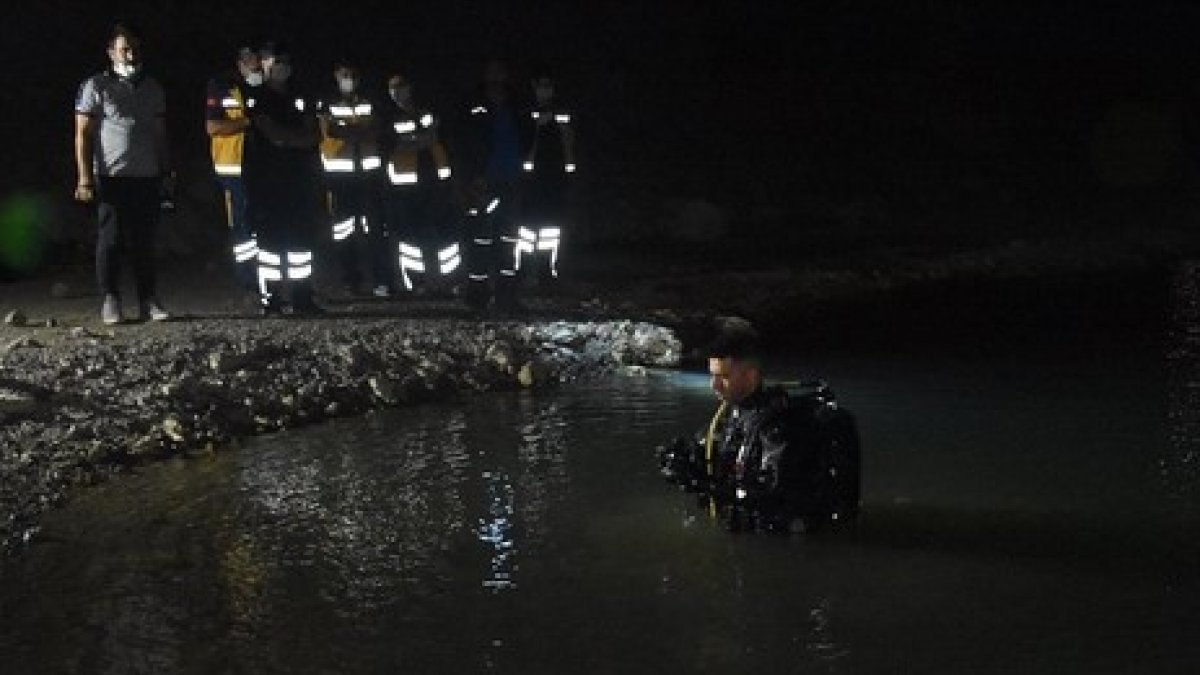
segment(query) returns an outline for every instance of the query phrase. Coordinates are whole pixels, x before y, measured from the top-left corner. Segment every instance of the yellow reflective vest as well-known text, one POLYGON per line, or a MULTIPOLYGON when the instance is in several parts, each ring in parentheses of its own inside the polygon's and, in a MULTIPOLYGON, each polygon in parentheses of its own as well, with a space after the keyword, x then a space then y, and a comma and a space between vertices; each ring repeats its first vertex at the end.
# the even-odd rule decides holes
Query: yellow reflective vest
POLYGON ((397 109, 386 131, 391 149, 388 157, 387 172, 389 182, 393 185, 415 185, 421 180, 420 171, 423 152, 428 154, 428 158, 432 163, 438 180, 448 180, 451 176, 451 170, 447 153, 443 144, 435 137, 433 141, 422 144, 421 138, 436 133, 437 120, 430 112, 413 112, 397 109))
MULTIPOLYGON (((209 84, 206 100, 206 120, 232 120, 245 118, 254 103, 253 98, 247 96, 241 85, 214 81, 209 84)), ((215 172, 220 176, 240 176, 242 172, 242 162, 244 150, 244 133, 211 136, 211 155, 215 172)))
POLYGON ((381 164, 375 121, 375 111, 372 103, 360 96, 336 101, 323 106, 321 112, 322 139, 320 149, 324 169, 327 174, 339 174, 380 169, 381 164))

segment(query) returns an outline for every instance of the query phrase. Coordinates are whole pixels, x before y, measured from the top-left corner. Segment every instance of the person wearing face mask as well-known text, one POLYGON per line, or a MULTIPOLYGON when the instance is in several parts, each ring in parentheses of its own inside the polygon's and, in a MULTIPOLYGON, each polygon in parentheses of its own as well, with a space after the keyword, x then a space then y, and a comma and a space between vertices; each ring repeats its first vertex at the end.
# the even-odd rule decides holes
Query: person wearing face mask
POLYGON ((259 51, 267 81, 255 92, 255 105, 249 110, 250 122, 245 133, 243 170, 248 222, 257 235, 256 276, 263 314, 313 314, 321 311, 314 301, 312 283, 315 234, 321 220, 320 161, 318 147, 320 136, 313 103, 293 83, 291 54, 282 44, 266 44, 259 51))
POLYGON ((256 261, 257 255, 257 242, 246 217, 246 199, 242 170, 245 136, 250 126, 251 113, 256 102, 256 94, 265 82, 265 75, 259 54, 254 48, 243 46, 237 52, 234 71, 212 78, 207 85, 205 116, 205 129, 211 141, 211 153, 215 174, 223 194, 225 211, 230 232, 236 279, 241 287, 252 291, 257 289, 256 261))
POLYGON ((372 291, 378 298, 391 295, 391 270, 389 250, 379 208, 382 160, 378 145, 377 115, 374 104, 362 93, 360 72, 345 60, 337 62, 333 71, 336 92, 320 105, 321 155, 327 189, 327 199, 334 245, 341 264, 342 282, 351 293, 357 292, 364 278, 360 265, 365 253, 369 258, 372 291))
POLYGON ((127 25, 114 26, 106 47, 111 67, 85 80, 78 89, 75 104, 74 152, 77 174, 74 196, 78 202, 95 206, 99 225, 96 252, 97 277, 103 298, 100 317, 104 324, 117 324, 123 320, 121 301, 121 271, 126 253, 131 260, 141 320, 164 321, 172 317, 157 300, 154 249, 163 188, 171 175, 165 123, 165 93, 159 82, 142 71, 140 39, 127 25))
POLYGON ((559 246, 566 223, 569 180, 576 170, 573 114, 556 97, 554 81, 547 71, 540 69, 530 83, 535 97, 532 109, 524 120, 527 129, 524 137, 529 139, 524 156, 523 167, 525 185, 522 191, 524 196, 515 254, 519 268, 523 257, 528 255, 537 266, 532 279, 545 283, 558 277, 559 246))
POLYGON ((451 290, 451 280, 461 263, 458 218, 450 188, 451 170, 447 153, 438 135, 439 120, 433 113, 416 105, 413 98, 412 86, 404 75, 394 71, 387 79, 389 101, 385 104, 381 127, 387 180, 384 195, 385 220, 393 242, 393 250, 402 282, 407 290, 451 290), (418 279, 424 284, 418 288, 418 279))

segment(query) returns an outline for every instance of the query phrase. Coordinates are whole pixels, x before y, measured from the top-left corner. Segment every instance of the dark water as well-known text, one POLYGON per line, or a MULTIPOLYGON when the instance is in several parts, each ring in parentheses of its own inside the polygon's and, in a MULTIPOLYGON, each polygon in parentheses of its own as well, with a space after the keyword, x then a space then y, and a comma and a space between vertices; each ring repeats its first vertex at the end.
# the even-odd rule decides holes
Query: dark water
POLYGON ((256 440, 241 451, 157 467, 89 491, 50 518, 38 543, 0 570, 0 673, 617 673, 1191 673, 1200 661, 1200 548, 1196 515, 1200 316, 1194 269, 1179 275, 1168 335, 1080 351, 1053 348, 939 356, 936 351, 870 357, 815 355, 788 365, 785 375, 823 373, 858 416, 866 450, 865 515, 855 530, 811 539, 734 535, 722 531, 654 472, 653 445, 703 422, 713 403, 702 375, 672 374, 587 383, 552 393, 491 396, 460 405, 404 410, 256 440))

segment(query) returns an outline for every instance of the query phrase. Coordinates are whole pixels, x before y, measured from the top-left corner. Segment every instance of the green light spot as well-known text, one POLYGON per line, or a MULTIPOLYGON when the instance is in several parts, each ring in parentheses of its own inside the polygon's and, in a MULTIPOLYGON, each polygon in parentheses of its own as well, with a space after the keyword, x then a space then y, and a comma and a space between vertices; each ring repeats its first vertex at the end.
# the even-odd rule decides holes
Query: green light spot
POLYGON ((43 240, 41 224, 46 214, 46 210, 41 199, 32 195, 18 194, 5 198, 0 204, 0 266, 19 271, 30 271, 40 264, 43 246, 43 240))

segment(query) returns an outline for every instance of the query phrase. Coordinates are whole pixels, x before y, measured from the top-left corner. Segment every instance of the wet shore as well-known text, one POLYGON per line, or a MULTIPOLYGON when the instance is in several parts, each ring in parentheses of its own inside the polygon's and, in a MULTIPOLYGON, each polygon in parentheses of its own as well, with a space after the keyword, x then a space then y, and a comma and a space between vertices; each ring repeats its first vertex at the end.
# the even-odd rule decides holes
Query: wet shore
POLYGON ((726 317, 745 317, 765 330, 776 350, 793 353, 809 348, 885 349, 899 339, 943 345, 939 335, 959 333, 958 344, 979 348, 1013 339, 1057 340, 1076 349, 1092 330, 1117 330, 1131 321, 1152 320, 1160 309, 1158 284, 1173 260, 1195 247, 1190 238, 1131 238, 1127 234, 1104 240, 1006 242, 998 246, 946 252, 859 248, 851 255, 749 266, 755 255, 741 251, 734 266, 694 261, 669 265, 596 256, 551 292, 532 290, 525 295, 528 310, 517 317, 471 313, 453 298, 404 296, 382 301, 323 289, 324 316, 262 319, 220 265, 165 265, 162 296, 179 321, 101 326, 87 264, 49 270, 35 278, 2 284, 0 336, 0 539, 10 551, 35 534, 39 514, 68 498, 74 489, 146 462, 220 451, 249 436, 390 407, 523 387, 542 387, 631 367, 698 365, 698 347, 726 317))
POLYGON ((342 304, 315 318, 261 319, 236 292, 182 293, 177 283, 171 308, 184 314, 175 322, 101 326, 94 316, 95 298, 87 294, 36 297, 50 282, 10 286, 6 300, 23 308, 11 309, 0 333, 0 540, 9 551, 35 535, 39 514, 68 498, 74 489, 146 462, 235 448, 238 439, 338 417, 367 414, 373 410, 524 387, 546 387, 623 368, 677 365, 682 346, 671 330, 642 321, 559 319, 531 314, 526 319, 470 316, 451 302, 342 304))

